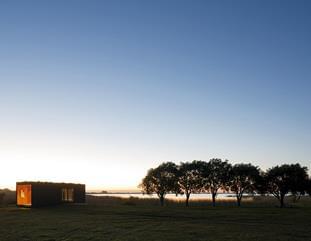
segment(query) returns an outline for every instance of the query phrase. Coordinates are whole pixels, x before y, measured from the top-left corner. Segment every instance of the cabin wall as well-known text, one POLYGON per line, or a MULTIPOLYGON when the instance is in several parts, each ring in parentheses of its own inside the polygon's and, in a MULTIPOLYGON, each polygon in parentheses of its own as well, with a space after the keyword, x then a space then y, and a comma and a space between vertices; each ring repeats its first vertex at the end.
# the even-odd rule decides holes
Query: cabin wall
POLYGON ((62 202, 61 199, 61 192, 59 186, 56 184, 50 184, 38 183, 32 185, 33 194, 32 197, 33 197, 32 206, 35 207, 53 205, 59 204, 62 202))
POLYGON ((79 185, 75 185, 74 188, 74 202, 77 203, 85 203, 85 185, 81 185, 83 184, 79 185))

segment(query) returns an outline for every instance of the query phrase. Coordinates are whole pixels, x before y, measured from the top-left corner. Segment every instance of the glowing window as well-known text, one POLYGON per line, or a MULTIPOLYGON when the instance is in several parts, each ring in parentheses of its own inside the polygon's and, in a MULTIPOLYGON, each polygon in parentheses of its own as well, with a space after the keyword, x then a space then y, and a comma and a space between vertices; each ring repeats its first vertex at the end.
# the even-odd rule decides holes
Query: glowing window
POLYGON ((32 189, 30 184, 21 184, 17 185, 17 190, 16 188, 17 196, 17 205, 31 206, 32 202, 32 189))
POLYGON ((69 202, 73 202, 74 200, 74 189, 72 188, 62 188, 62 201, 69 202))

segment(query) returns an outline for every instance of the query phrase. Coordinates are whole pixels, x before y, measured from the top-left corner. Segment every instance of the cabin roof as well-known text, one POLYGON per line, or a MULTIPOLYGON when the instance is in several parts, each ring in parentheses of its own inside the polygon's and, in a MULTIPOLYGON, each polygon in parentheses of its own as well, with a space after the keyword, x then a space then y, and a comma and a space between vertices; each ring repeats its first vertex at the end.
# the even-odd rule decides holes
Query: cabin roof
POLYGON ((49 182, 33 181, 23 181, 19 182, 16 182, 16 185, 31 185, 35 184, 52 185, 79 185, 83 186, 86 184, 76 183, 72 183, 56 182, 49 182))

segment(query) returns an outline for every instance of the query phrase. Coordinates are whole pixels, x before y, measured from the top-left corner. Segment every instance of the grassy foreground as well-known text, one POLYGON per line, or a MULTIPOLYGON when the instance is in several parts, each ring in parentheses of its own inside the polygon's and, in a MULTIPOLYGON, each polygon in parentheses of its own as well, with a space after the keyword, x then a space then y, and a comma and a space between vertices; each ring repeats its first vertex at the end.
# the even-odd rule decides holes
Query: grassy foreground
POLYGON ((67 205, 34 209, 25 209, 12 206, 0 208, 0 241, 46 241, 59 240, 63 241, 110 240, 128 241, 132 240, 149 241, 157 241, 176 240, 180 241, 221 240, 275 241, 280 240, 285 241, 310 240, 311 234, 311 205, 299 205, 289 208, 282 209, 272 206, 267 207, 247 205, 241 208, 224 206, 214 208, 207 206, 194 206, 187 208, 183 206, 170 204, 164 207, 144 203, 140 205, 130 201, 123 201, 111 199, 92 201, 87 205, 67 205))

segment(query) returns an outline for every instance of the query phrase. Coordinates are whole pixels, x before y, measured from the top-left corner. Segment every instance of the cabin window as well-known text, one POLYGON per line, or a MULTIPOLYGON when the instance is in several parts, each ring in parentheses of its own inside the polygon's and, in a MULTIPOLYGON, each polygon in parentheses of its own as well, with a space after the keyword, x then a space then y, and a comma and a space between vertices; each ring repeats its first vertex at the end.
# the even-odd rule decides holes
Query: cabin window
POLYGON ((72 188, 62 188, 62 201, 69 202, 73 202, 74 200, 74 189, 72 188))

